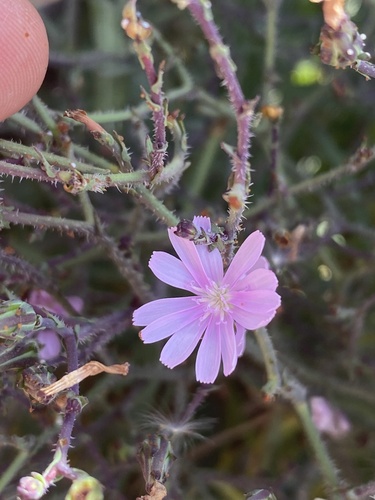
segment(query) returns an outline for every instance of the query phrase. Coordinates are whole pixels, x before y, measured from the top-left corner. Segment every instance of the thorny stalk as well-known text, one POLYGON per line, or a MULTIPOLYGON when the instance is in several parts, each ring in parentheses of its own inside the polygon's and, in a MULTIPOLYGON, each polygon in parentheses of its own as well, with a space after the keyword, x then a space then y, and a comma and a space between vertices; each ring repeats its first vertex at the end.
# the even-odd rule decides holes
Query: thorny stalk
POLYGON ((233 257, 233 246, 237 232, 240 228, 240 224, 249 194, 249 188, 251 183, 250 166, 248 162, 251 132, 250 128, 254 115, 256 100, 249 101, 245 98, 236 74, 236 67, 230 55, 229 47, 225 45, 213 18, 210 1, 204 0, 191 0, 185 1, 173 0, 178 6, 187 8, 200 26, 210 46, 210 54, 215 64, 216 72, 223 82, 227 89, 230 101, 235 112, 237 127, 237 144, 235 149, 223 146, 230 157, 232 165, 232 172, 224 198, 228 202, 229 212, 226 229, 228 233, 229 241, 233 242, 232 245, 228 245, 228 262, 233 257))

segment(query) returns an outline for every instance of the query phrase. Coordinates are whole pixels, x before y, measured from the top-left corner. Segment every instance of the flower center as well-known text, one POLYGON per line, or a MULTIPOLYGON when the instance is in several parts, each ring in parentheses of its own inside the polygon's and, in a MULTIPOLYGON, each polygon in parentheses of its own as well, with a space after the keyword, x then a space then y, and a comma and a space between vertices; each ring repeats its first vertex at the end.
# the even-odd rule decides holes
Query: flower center
POLYGON ((199 297, 198 300, 199 303, 204 305, 206 310, 205 314, 203 319, 210 315, 214 315, 217 316, 220 322, 224 321, 226 312, 227 314, 231 307, 230 301, 231 297, 228 285, 224 286, 215 282, 213 282, 204 289, 200 289, 196 292, 199 297))

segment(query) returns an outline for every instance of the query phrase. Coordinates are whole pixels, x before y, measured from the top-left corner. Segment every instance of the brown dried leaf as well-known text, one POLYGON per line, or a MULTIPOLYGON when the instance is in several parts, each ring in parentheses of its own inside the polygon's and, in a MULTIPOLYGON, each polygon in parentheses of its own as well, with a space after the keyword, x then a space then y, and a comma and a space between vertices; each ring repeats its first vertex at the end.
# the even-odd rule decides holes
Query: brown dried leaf
POLYGON ((93 376, 103 372, 127 376, 130 367, 129 363, 110 365, 111 366, 106 366, 97 361, 91 361, 81 367, 69 373, 56 382, 40 390, 47 396, 50 396, 67 389, 77 384, 89 376, 93 376))

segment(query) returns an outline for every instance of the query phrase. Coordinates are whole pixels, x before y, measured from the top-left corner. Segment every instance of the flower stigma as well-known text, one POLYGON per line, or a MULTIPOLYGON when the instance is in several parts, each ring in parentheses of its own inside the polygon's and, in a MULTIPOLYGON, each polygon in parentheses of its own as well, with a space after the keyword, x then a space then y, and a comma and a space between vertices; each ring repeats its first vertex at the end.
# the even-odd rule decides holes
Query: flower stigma
POLYGON ((226 313, 230 312, 231 306, 231 298, 230 287, 227 285, 218 284, 217 282, 211 281, 211 283, 203 289, 199 287, 196 287, 196 292, 198 296, 197 303, 205 305, 205 313, 202 320, 213 314, 219 317, 219 321, 220 323, 224 322, 226 313))

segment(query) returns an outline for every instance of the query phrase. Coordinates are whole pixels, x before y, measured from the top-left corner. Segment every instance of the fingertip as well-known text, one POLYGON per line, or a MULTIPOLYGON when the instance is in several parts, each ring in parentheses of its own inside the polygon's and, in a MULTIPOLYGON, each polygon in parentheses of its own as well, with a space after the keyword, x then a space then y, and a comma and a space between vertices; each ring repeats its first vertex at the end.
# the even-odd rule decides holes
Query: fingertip
POLYGON ((49 49, 45 26, 39 14, 28 0, 0 0, 0 122, 21 109, 38 91, 43 81, 47 69, 49 49))

